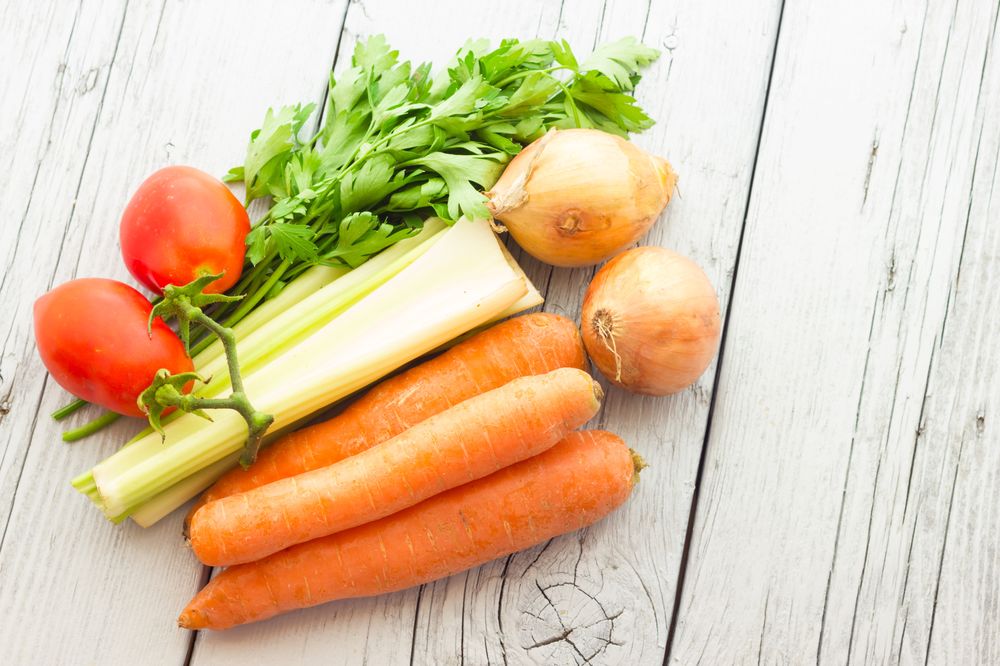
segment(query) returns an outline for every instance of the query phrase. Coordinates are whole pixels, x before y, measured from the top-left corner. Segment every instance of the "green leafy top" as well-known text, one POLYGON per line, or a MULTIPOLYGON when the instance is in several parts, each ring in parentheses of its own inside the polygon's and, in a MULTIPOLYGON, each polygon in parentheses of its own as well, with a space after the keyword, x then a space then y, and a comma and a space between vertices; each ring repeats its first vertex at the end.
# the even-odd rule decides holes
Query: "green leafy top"
POLYGON ((482 190, 492 187, 510 157, 551 128, 592 127, 622 135, 648 128, 653 123, 630 95, 639 79, 639 71, 659 55, 632 37, 602 45, 581 61, 564 41, 506 39, 493 49, 485 41, 470 41, 460 49, 446 68, 434 74, 427 63, 415 67, 402 61, 381 35, 357 43, 350 66, 331 79, 322 121, 313 137, 301 137, 315 105, 296 105, 268 111, 260 128, 252 133, 244 164, 231 170, 226 179, 245 181, 247 201, 273 196, 269 211, 255 226, 247 240, 249 268, 235 290, 250 294, 244 310, 314 263, 358 265, 375 253, 419 230, 421 220, 433 214, 452 222, 463 216, 474 219, 488 217, 482 190))

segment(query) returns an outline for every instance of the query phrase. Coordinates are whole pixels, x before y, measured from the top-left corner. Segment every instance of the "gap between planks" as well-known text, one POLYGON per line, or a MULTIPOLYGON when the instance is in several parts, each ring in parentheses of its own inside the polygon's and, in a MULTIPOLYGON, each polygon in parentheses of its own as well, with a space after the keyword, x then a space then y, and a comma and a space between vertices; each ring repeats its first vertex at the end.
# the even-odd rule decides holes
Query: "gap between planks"
POLYGON ((746 226, 753 194, 756 171, 767 113, 778 48, 780 43, 781 27, 784 14, 785 0, 781 0, 778 10, 778 16, 757 136, 743 216, 735 258, 729 294, 721 336, 703 442, 698 464, 675 590, 674 598, 664 655, 663 665, 668 666, 670 659, 678 622, 695 522, 713 418, 715 411, 729 325, 732 313, 746 226))

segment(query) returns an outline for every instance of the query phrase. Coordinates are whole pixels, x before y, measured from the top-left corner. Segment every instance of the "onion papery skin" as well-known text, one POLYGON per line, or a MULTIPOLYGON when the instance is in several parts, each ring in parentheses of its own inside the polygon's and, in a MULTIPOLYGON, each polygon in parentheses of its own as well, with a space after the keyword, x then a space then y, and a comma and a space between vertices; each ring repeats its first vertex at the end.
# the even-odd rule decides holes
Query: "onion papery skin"
POLYGON ((717 352, 721 330, 721 322, 718 298, 707 276, 693 261, 673 251, 658 247, 639 247, 620 254, 598 271, 586 292, 582 312, 582 332, 587 352, 597 368, 615 385, 635 393, 658 396, 675 393, 693 384, 710 365, 717 352))
POLYGON ((667 161, 649 154, 621 137, 593 129, 552 130, 528 146, 512 160, 494 187, 486 194, 491 212, 510 232, 520 246, 537 259, 556 266, 573 267, 596 265, 637 241, 657 219, 669 201, 678 178, 667 161))

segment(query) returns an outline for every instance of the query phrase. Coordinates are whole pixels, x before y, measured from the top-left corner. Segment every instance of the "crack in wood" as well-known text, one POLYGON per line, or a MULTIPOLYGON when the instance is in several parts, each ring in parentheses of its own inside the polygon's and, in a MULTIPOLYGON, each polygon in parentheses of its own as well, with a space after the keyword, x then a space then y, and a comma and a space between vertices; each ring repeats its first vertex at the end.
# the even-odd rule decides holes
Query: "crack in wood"
MULTIPOLYGON (((910 114, 914 97, 923 51, 923 42, 929 9, 926 3, 918 37, 916 51, 917 55, 914 64, 909 93, 898 148, 902 147, 906 142, 906 136, 910 121, 910 114)), ((904 160, 900 149, 900 159, 897 165, 897 170, 889 205, 890 224, 886 225, 885 237, 887 240, 890 229, 894 229, 898 227, 890 222, 896 209, 896 202, 904 160)))
POLYGON ((639 582, 649 604, 653 617, 655 626, 659 635, 660 621, 659 623, 660 618, 657 612, 657 608, 648 586, 640 573, 626 556, 620 559, 625 562, 633 572, 639 582))
POLYGON ((408 662, 410 666, 413 666, 416 652, 416 642, 418 622, 420 615, 420 611, 422 598, 426 585, 419 585, 417 591, 417 598, 415 603, 414 620, 413 618, 409 660, 408 662))
POLYGON ((504 664, 507 665, 507 657, 505 639, 505 635, 503 625, 503 605, 508 577, 507 579, 510 564, 515 556, 515 554, 511 554, 506 557, 501 575, 501 579, 497 602, 497 609, 496 614, 498 626, 498 639, 504 664))
POLYGON ((464 666, 465 658, 465 640, 467 613, 468 590, 469 582, 471 576, 470 572, 466 572, 464 575, 460 622, 460 666, 464 666))
POLYGON ((862 209, 867 201, 872 174, 874 165, 878 151, 879 145, 878 132, 876 130, 867 164, 866 174, 864 179, 863 188, 863 192, 862 209))
POLYGON ((2 559, 2 555, 11 520, 14 514, 19 494, 17 490, 20 486, 20 482, 24 472, 28 457, 28 450, 38 424, 38 419, 42 402, 48 382, 49 377, 47 374, 43 380, 41 389, 39 392, 34 410, 34 414, 29 431, 29 445, 25 450, 14 485, 14 495, 12 499, 10 508, 4 521, 4 528, 2 533, 0 533, 0 559, 2 559))
MULTIPOLYGON (((167 0, 163 0, 157 19, 152 40, 151 41, 151 49, 154 48, 158 40, 165 10, 167 4, 167 0)), ((127 77, 126 82, 126 86, 129 79, 127 77)), ((130 70, 129 76, 131 73, 131 68, 130 70)))
MULTIPOLYGON (((190 666, 193 658, 196 644, 198 638, 202 632, 198 630, 192 630, 183 662, 183 666, 190 666)), ((203 566, 199 577, 198 590, 204 588, 208 583, 211 577, 212 567, 203 566)))
POLYGON ((551 608, 558 622, 565 632, 564 637, 560 640, 565 640, 577 653, 581 658, 586 659, 586 658, 573 642, 568 637, 572 630, 572 629, 567 628, 558 609, 546 592, 546 588, 543 588, 539 582, 536 579, 535 584, 538 590, 544 598, 547 603, 551 608))
MULTIPOLYGON (((565 642, 582 661, 583 664, 591 663, 596 657, 606 652, 612 645, 622 647, 623 643, 614 640, 614 631, 615 621, 623 615, 624 609, 610 614, 603 604, 594 596, 574 583, 565 582, 542 586, 536 579, 535 586, 554 615, 560 627, 559 631, 550 637, 538 640, 531 644, 521 646, 526 650, 532 650, 562 642, 565 642), (581 593, 593 602, 602 616, 593 622, 577 625, 569 624, 564 620, 559 608, 548 592, 559 587, 569 587, 572 593, 581 593), (590 639, 598 641, 600 645, 596 649, 586 648, 589 654, 585 654, 581 643, 573 639, 574 634, 583 634, 587 633, 590 639), (595 633, 586 631, 607 623, 607 632, 595 633)), ((539 620, 546 621, 538 615, 539 620)))
POLYGON ((856 409, 854 428, 849 448, 841 495, 841 502, 838 514, 838 519, 835 530, 833 549, 825 590, 816 650, 816 661, 818 666, 821 661, 821 655, 827 615, 829 604, 833 573, 836 566, 847 496, 847 489, 852 465, 855 446, 862 408, 872 348, 875 318, 879 296, 877 292, 872 307, 872 316, 869 328, 865 361, 863 366, 861 382, 856 409))
POLYGON ((899 640, 897 646, 896 659, 897 663, 901 658, 902 650, 903 643, 904 643, 909 616, 908 614, 904 615, 903 625, 899 640))
POLYGON ((958 454, 955 466, 950 493, 947 513, 942 541, 937 574, 934 589, 933 601, 926 643, 926 649, 924 662, 925 666, 929 663, 930 652, 933 644, 933 635, 938 604, 941 580, 946 552, 955 493, 965 440, 964 435, 960 441, 958 454))
POLYGON ((555 538, 549 538, 545 543, 534 559, 528 565, 525 569, 525 573, 529 570, 534 567, 539 560, 552 544, 555 538))
MULTIPOLYGON (((854 638, 857 625, 858 613, 862 591, 866 579, 869 555, 872 538, 872 527, 874 520, 874 514, 877 506, 876 502, 882 462, 882 456, 880 451, 874 475, 875 480, 872 492, 872 500, 869 509, 869 516, 865 541, 865 545, 861 570, 858 580, 847 649, 847 665, 851 658, 854 638)), ((891 425, 891 415, 889 421, 891 425)))
POLYGON ((712 384, 712 395, 709 406, 702 446, 699 458, 677 576, 677 581, 662 665, 669 663, 677 629, 696 517, 712 424, 717 395, 715 389, 719 384, 726 346, 728 329, 736 290, 736 282, 749 214, 757 165, 759 158, 777 57, 786 0, 781 0, 778 7, 774 42, 772 47, 763 100, 748 184, 742 222, 738 238, 736 253, 732 270, 731 285, 723 322, 715 373, 712 384))
POLYGON ((766 593, 763 612, 763 617, 761 625, 760 636, 758 643, 757 660, 757 665, 760 666, 762 658, 763 647, 767 624, 767 618, 770 594, 770 587, 766 593))
MULTIPOLYGON (((909 618, 908 605, 906 602, 909 582, 909 576, 912 563, 913 548, 916 541, 916 533, 919 516, 919 504, 917 504, 913 521, 913 527, 910 533, 905 566, 903 582, 898 600, 898 604, 900 608, 904 609, 903 626, 900 637, 897 650, 897 660, 901 652, 909 618)), ((898 619, 898 614, 893 624, 893 632, 894 634, 898 619)))
POLYGON ((936 351, 935 345, 931 347, 931 356, 928 365, 927 375, 925 380, 922 400, 917 420, 917 428, 914 439, 907 479, 907 484, 904 501, 903 514, 905 517, 909 504, 913 478, 913 471, 915 467, 916 457, 919 443, 925 428, 924 418, 925 410, 929 394, 929 390, 936 351))
POLYGON ((565 5, 565 0, 560 0, 560 4, 559 8, 556 22, 555 29, 553 33, 553 37, 557 36, 559 32, 562 28, 563 13, 565 5))
MULTIPOLYGON (((986 122, 981 122, 977 143, 972 165, 972 175, 968 195, 968 204, 965 219, 954 286, 955 290, 959 289, 961 277, 961 273, 966 247, 969 225, 972 214, 972 207, 975 200, 974 192, 976 181, 976 176, 983 134, 986 126, 986 122)), ((985 75, 985 69, 986 61, 984 56, 983 72, 985 75)), ((982 85, 982 78, 980 81, 980 88, 982 85)), ((978 97, 977 99, 977 110, 978 108, 978 97)), ((941 325, 943 330, 944 324, 941 325)))
MULTIPOLYGON (((890 261, 888 267, 887 280, 885 292, 887 293, 895 290, 895 284, 896 270, 897 268, 895 248, 894 248, 890 256, 890 261)), ((885 303, 883 299, 883 308, 885 303)))

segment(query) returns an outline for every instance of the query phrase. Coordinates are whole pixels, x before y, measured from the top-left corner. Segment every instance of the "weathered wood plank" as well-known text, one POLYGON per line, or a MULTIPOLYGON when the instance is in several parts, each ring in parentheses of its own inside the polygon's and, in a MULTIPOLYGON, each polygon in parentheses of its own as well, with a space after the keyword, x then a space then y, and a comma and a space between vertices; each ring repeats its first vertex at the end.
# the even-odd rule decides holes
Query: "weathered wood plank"
MULTIPOLYGON (((192 662, 194 666, 245 663, 249 654, 264 662, 289 660, 289 655, 302 662, 319 661, 325 663, 351 665, 363 662, 388 666, 410 663, 420 590, 415 589, 378 597, 333 603, 220 633, 201 633, 196 641, 192 662)), ((415 3, 387 2, 371 3, 351 2, 338 55, 338 68, 346 66, 357 39, 372 34, 385 34, 390 44, 406 59, 444 64, 468 38, 483 37, 497 39, 507 36, 535 36, 539 25, 554 26, 558 17, 558 3, 536 3, 525 0, 517 3, 491 3, 445 2, 423 5, 415 3)))
POLYGON ((893 2, 786 5, 724 354, 718 402, 710 437, 672 663, 915 663, 935 656, 940 663, 995 663, 996 602, 996 511, 978 506, 983 499, 996 499, 995 452, 977 418, 996 406, 998 350, 978 336, 997 331, 996 274, 985 267, 996 255, 996 205, 988 202, 996 177, 997 127, 996 2, 946 3, 893 2))
POLYGON ((0 125, 0 146, 11 186, 0 199, 0 258, 4 270, 0 276, 0 332, 3 342, 0 351, 0 441, 6 442, 0 455, 0 524, 6 524, 47 374, 34 352, 30 324, 32 299, 47 288, 52 273, 63 251, 62 240, 73 205, 111 61, 122 26, 123 4, 108 5, 102 13, 84 6, 60 13, 53 3, 7 4, 2 18, 5 33, 13 38, 0 40, 0 58, 9 65, 2 69, 4 95, 0 96, 0 110, 8 121, 0 125))
MULTIPOLYGON (((908 646, 915 662, 922 647, 930 663, 1000 664, 1000 550, 997 546, 1000 524, 1000 361, 996 337, 1000 327, 1000 124, 995 121, 1000 110, 1000 36, 996 13, 977 98, 975 124, 978 128, 965 232, 960 251, 960 273, 956 275, 926 396, 911 481, 914 512, 933 499, 933 490, 950 481, 950 496, 942 534, 940 519, 936 520, 942 543, 925 642, 922 636, 908 646), (940 450, 947 452, 944 466, 940 450)), ((906 640, 910 598, 906 598, 898 614, 900 641, 906 640)), ((928 579, 934 576, 934 564, 929 547, 919 544, 928 579)), ((927 518, 918 517, 918 530, 927 518)))
MULTIPOLYGON (((651 463, 632 501, 606 522, 531 551, 427 587, 422 596, 414 663, 458 663, 457 653, 468 663, 554 663, 661 664, 671 618, 675 587, 713 383, 714 365, 691 390, 667 399, 641 398, 608 386, 606 405, 594 424, 619 433, 651 463)), ((636 139, 640 145, 671 160, 680 175, 680 193, 643 243, 670 246, 694 258, 707 271, 725 306, 740 233, 778 18, 777 2, 740 3, 724 15, 696 2, 665 3, 595 2, 564 7, 559 31, 580 47, 632 34, 664 50, 664 57, 650 69, 637 94, 658 125, 636 139)), ((518 257, 538 285, 547 285, 545 308, 578 320, 583 292, 594 270, 554 270, 522 255, 518 257)))
MULTIPOLYGON (((251 653, 265 660, 288 656, 353 664, 365 657, 369 663, 574 663, 594 654, 593 663, 661 663, 669 625, 677 572, 707 415, 713 375, 710 370, 697 387, 680 396, 664 400, 641 399, 612 390, 601 423, 623 435, 653 463, 630 507, 600 526, 426 587, 382 598, 333 604, 226 633, 200 636, 196 644, 194 664, 241 663, 251 653)), ((668 53, 646 76, 638 94, 659 124, 638 141, 671 159, 681 174, 682 193, 647 241, 676 247, 703 264, 726 303, 745 206, 779 11, 778 2, 751 2, 723 16, 691 3, 595 2, 580 3, 437 3, 421 6, 398 3, 354 3, 350 8, 341 56, 345 59, 356 36, 384 32, 406 58, 443 62, 466 37, 534 36, 566 38, 582 52, 600 40, 635 34, 668 53)), ((519 253, 523 265, 540 289, 549 286, 548 308, 578 319, 582 291, 593 271, 555 271, 519 253)))
POLYGON ((8 3, 3 10, 3 49, 3 118, 18 120, 4 125, 0 138, 13 180, 2 199, 0 308, 3 312, 0 392, 8 409, 0 422, 0 525, 4 526, 0 556, 0 615, 19 618, 0 627, 0 642, 7 663, 181 663, 191 637, 174 626, 175 615, 196 588, 202 571, 179 538, 179 516, 152 530, 111 526, 68 485, 68 479, 112 452, 134 424, 71 447, 62 445, 47 413, 67 400, 65 393, 49 380, 35 354, 31 330, 31 302, 50 285, 80 274, 128 278, 119 260, 116 226, 123 204, 142 178, 165 163, 188 162, 219 174, 241 156, 249 131, 275 101, 318 96, 336 44, 347 2, 314 2, 300 6, 300 15, 273 12, 269 3, 84 3, 78 9, 54 3, 8 3), (280 56, 246 57, 274 43, 299 45, 280 56))

